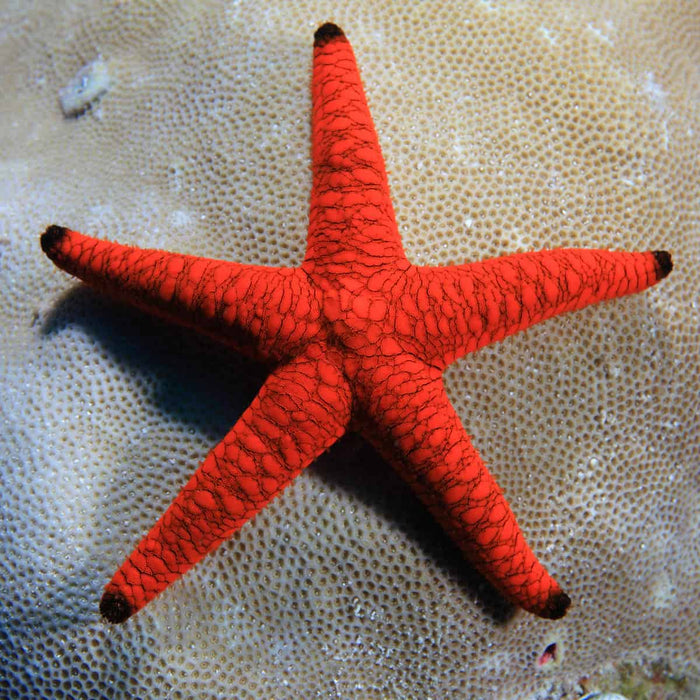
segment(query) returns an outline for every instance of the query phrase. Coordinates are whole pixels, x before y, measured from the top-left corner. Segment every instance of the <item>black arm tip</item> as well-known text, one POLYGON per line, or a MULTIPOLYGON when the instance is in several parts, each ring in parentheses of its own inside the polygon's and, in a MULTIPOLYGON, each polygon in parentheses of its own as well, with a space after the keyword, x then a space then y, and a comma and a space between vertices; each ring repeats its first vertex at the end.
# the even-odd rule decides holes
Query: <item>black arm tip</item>
POLYGON ((50 225, 42 235, 40 241, 43 252, 50 256, 65 235, 68 230, 64 227, 54 225, 50 225))
POLYGON ((118 624, 123 622, 131 616, 135 611, 122 593, 118 591, 106 591, 103 595, 99 606, 101 615, 110 623, 118 624))
POLYGON ((665 278, 673 270, 673 265, 670 253, 666 251, 652 251, 659 268, 659 279, 665 278))
POLYGON ((314 46, 324 46, 333 39, 339 37, 345 37, 344 33, 340 27, 332 23, 325 23, 317 29, 314 35, 314 46))
POLYGON ((571 603, 571 600, 567 594, 560 590, 558 593, 550 597, 545 608, 539 612, 539 616, 549 619, 560 619, 565 615, 571 603))

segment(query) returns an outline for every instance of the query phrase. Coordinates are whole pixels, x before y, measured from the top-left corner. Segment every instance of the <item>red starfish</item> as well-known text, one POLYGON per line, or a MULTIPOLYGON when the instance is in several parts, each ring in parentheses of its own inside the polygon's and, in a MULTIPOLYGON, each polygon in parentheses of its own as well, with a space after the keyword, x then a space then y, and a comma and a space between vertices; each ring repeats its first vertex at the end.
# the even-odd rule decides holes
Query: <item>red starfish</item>
POLYGON ((124 622, 257 513, 304 469, 349 429, 358 429, 407 481, 468 558, 507 599, 542 617, 561 618, 571 601, 530 550, 505 499, 469 439, 447 397, 441 375, 452 360, 545 319, 599 301, 641 291, 665 277, 672 270, 671 256, 665 251, 637 253, 565 249, 526 253, 444 268, 413 266, 406 260, 395 221, 384 164, 350 44, 339 27, 327 23, 317 30, 314 43, 312 137, 313 178, 306 257, 299 268, 268 268, 130 247, 98 240, 58 226, 50 226, 40 239, 43 250, 57 265, 96 288, 154 314, 191 327, 275 366, 259 393, 225 438, 213 449, 172 504, 107 585, 99 609, 109 622, 124 622))

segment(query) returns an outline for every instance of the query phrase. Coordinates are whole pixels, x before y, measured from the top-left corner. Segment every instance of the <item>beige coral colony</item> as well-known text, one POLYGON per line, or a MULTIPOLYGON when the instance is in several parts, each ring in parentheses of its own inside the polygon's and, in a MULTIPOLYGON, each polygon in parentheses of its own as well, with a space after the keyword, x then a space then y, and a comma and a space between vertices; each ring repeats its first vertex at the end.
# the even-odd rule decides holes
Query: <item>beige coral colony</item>
POLYGON ((10 4, 0 11, 2 205, 0 209, 1 363, 0 698, 457 698, 592 699, 700 697, 700 484, 699 386, 700 202, 700 6, 691 0, 652 3, 482 0, 402 3, 390 2, 101 2, 10 4), (37 232, 61 222, 99 239, 254 265, 297 268, 304 260, 311 176, 310 82, 314 31, 327 20, 342 27, 353 47, 386 165, 405 256, 415 266, 447 266, 547 248, 670 250, 675 270, 664 282, 644 292, 557 317, 455 361, 443 374, 448 398, 513 509, 526 540, 573 601, 562 619, 544 620, 508 605, 463 557, 403 482, 363 440, 349 435, 323 455, 250 522, 123 625, 106 624, 95 608, 105 584, 264 384, 261 366, 190 333, 107 300, 56 270, 37 247, 37 232))

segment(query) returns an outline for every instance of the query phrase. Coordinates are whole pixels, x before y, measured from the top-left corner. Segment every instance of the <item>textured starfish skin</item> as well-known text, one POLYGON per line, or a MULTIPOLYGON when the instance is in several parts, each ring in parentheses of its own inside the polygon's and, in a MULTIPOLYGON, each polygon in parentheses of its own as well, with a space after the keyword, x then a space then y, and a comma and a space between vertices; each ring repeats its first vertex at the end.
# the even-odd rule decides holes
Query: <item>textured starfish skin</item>
POLYGON ((274 366, 258 395, 223 440, 209 454, 179 495, 106 586, 99 610, 108 621, 122 623, 249 520, 348 429, 358 429, 401 474, 464 553, 508 600, 547 619, 562 617, 571 601, 530 550, 504 497, 471 442, 445 393, 441 373, 452 360, 560 313, 646 289, 672 271, 671 255, 663 251, 640 253, 566 249, 525 253, 450 267, 416 267, 406 260, 394 216, 384 164, 350 44, 337 26, 328 23, 317 30, 314 43, 312 138, 313 178, 306 257, 296 269, 263 267, 136 248, 91 238, 59 226, 50 226, 41 238, 42 248, 55 264, 99 290, 159 316, 193 328, 274 366))

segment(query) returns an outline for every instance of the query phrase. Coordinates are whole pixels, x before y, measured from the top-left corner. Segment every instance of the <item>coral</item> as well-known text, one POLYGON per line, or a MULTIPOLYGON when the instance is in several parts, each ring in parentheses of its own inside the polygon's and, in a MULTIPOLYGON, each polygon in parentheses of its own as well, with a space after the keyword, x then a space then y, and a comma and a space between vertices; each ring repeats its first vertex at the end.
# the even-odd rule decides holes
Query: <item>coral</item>
POLYGON ((334 3, 330 2, 150 3, 81 1, 62 6, 28 2, 2 10, 2 198, 0 238, 3 350, 0 356, 1 463, 0 693, 10 697, 576 697, 584 678, 624 664, 657 664, 684 690, 698 681, 700 557, 700 432, 698 424, 699 169, 700 15, 696 3, 552 2, 334 3), (303 254, 309 190, 309 88, 312 33, 324 21, 337 21, 353 43, 389 172, 394 204, 407 254, 418 264, 446 264, 556 245, 671 250, 674 275, 651 291, 551 321, 456 362, 445 375, 450 398, 508 498, 531 545, 573 598, 572 610, 559 622, 544 621, 508 608, 462 558, 386 464, 357 438, 345 439, 239 533, 125 626, 115 630, 99 620, 96 605, 105 581, 259 389, 264 370, 207 342, 102 299, 54 272, 38 247, 38 233, 56 220, 89 234, 144 246, 261 264, 297 265, 303 254), (63 118, 58 92, 100 55, 109 67, 110 90, 80 117, 63 118), (557 653, 546 664, 537 662, 552 643, 557 653))

